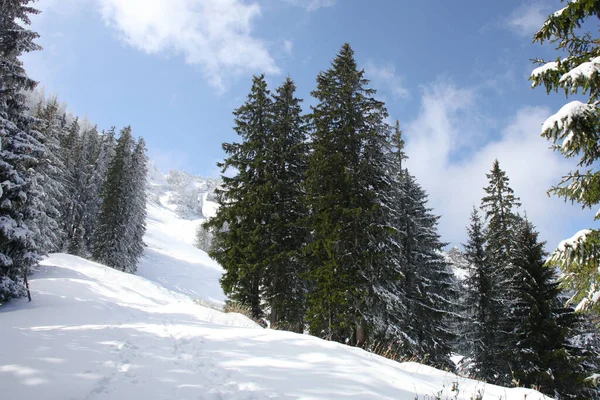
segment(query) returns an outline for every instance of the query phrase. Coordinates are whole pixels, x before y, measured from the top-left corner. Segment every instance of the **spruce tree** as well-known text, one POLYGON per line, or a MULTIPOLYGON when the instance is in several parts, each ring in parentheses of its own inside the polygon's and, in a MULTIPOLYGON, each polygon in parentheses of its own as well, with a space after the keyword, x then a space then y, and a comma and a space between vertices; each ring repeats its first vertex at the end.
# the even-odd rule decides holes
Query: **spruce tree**
POLYGON ((79 119, 75 118, 70 124, 65 125, 65 131, 62 137, 62 159, 64 166, 64 175, 67 197, 63 203, 62 215, 64 229, 66 236, 63 245, 64 252, 73 252, 74 248, 73 242, 76 238, 78 223, 81 217, 82 213, 83 204, 81 196, 81 189, 85 181, 84 173, 86 169, 82 169, 82 163, 84 150, 84 146, 79 119))
POLYGON ((495 263, 507 263, 511 253, 514 242, 512 233, 519 219, 516 213, 516 208, 520 207, 519 198, 514 195, 514 191, 509 185, 509 179, 504 171, 500 168, 498 160, 495 160, 491 170, 486 176, 489 182, 488 186, 484 188, 486 195, 482 199, 482 205, 488 225, 487 237, 488 241, 488 253, 495 263))
POLYGON ((128 171, 131 165, 131 155, 134 141, 131 135, 131 127, 122 129, 116 144, 115 155, 110 162, 105 183, 102 189, 102 203, 92 241, 92 256, 94 260, 122 271, 128 271, 131 267, 128 255, 129 245, 126 234, 128 222, 126 208, 127 187, 128 171))
POLYGON ((37 249, 32 233, 25 221, 36 216, 31 204, 33 192, 31 170, 37 163, 44 151, 43 147, 31 133, 31 119, 26 113, 26 103, 23 91, 33 89, 37 84, 26 75, 20 57, 23 53, 41 49, 34 41, 39 35, 26 27, 30 24, 29 15, 39 13, 36 9, 28 6, 29 0, 0 2, 0 169, 0 274, 0 303, 24 293, 23 281, 30 267, 38 261, 37 249))
MULTIPOLYGON (((598 71, 600 51, 597 32, 586 31, 591 24, 586 23, 590 18, 595 22, 600 14, 600 0, 580 0, 567 2, 564 7, 549 16, 534 37, 534 41, 542 44, 546 41, 555 45, 558 52, 556 60, 535 60, 542 65, 531 73, 533 87, 544 85, 548 94, 552 91, 563 91, 567 97, 573 96, 582 97, 566 104, 542 125, 542 136, 552 142, 554 150, 560 152, 564 157, 577 159, 577 168, 561 175, 560 182, 548 191, 568 201, 580 203, 583 207, 593 208, 600 203, 600 170, 597 162, 600 158, 600 114, 598 108, 598 101, 600 93, 600 75, 598 71)), ((583 310, 595 309, 597 313, 600 309, 600 303, 597 289, 600 285, 600 231, 596 229, 583 229, 570 239, 560 243, 548 262, 550 266, 560 267, 563 272, 562 283, 567 287, 576 291, 572 299, 583 310)), ((596 213, 595 220, 600 219, 600 213, 596 213)))
POLYGON ((389 248, 379 240, 387 239, 384 233, 389 227, 390 218, 384 205, 390 183, 386 178, 387 160, 385 156, 391 129, 386 123, 387 113, 383 104, 373 98, 375 91, 367 87, 368 81, 357 67, 350 45, 344 44, 329 69, 317 77, 317 89, 311 93, 318 102, 310 115, 312 135, 306 182, 308 204, 311 210, 310 224, 312 233, 310 242, 305 248, 313 290, 308 295, 307 321, 312 334, 340 342, 350 339, 357 323, 362 332, 369 310, 375 289, 373 279, 384 266, 389 248))
POLYGON ((296 88, 292 80, 288 77, 273 96, 271 124, 266 157, 267 167, 266 178, 267 182, 266 195, 271 207, 271 214, 269 220, 265 221, 269 239, 266 251, 265 270, 263 281, 265 299, 270 305, 270 324, 302 333, 307 287, 304 277, 306 270, 301 251, 307 240, 307 231, 306 223, 307 211, 303 183, 306 167, 307 148, 306 141, 306 124, 301 114, 301 100, 294 96, 296 88))
POLYGON ((87 257, 89 254, 88 242, 96 222, 97 214, 97 198, 101 187, 95 180, 96 174, 100 172, 98 164, 98 156, 100 152, 101 139, 95 126, 83 131, 81 141, 82 147, 78 155, 78 165, 82 170, 79 181, 78 190, 80 199, 80 211, 79 218, 76 219, 74 231, 69 244, 69 253, 87 257))
POLYGON ((96 227, 99 213, 102 202, 102 191, 106 181, 109 166, 115 152, 115 128, 102 132, 98 138, 98 148, 96 152, 90 153, 90 161, 89 186, 88 188, 89 198, 86 204, 86 218, 83 222, 82 228, 85 233, 85 246, 87 254, 91 253, 93 237, 93 233, 96 227))
POLYGON ((368 321, 372 329, 371 345, 380 346, 386 346, 394 352, 394 356, 404 356, 404 354, 398 354, 398 338, 407 338, 406 325, 406 316, 408 311, 403 282, 404 276, 402 270, 405 263, 400 243, 402 242, 404 233, 402 226, 406 198, 402 183, 405 172, 403 168, 403 162, 408 158, 404 151, 404 143, 398 120, 391 136, 389 148, 387 152, 387 179, 389 179, 389 186, 382 209, 386 211, 389 219, 387 229, 382 233, 386 236, 380 242, 385 245, 385 259, 381 259, 380 268, 369 277, 370 285, 373 289, 369 296, 368 315, 368 321))
POLYGON ((69 253, 80 256, 85 257, 87 252, 85 245, 85 238, 86 232, 84 227, 86 218, 92 217, 88 213, 87 207, 90 199, 89 186, 90 174, 91 170, 88 166, 89 158, 89 152, 94 150, 96 132, 94 128, 81 130, 77 135, 74 141, 74 146, 71 151, 70 157, 72 160, 72 168, 70 175, 70 188, 71 193, 69 214, 68 224, 66 249, 69 253))
POLYGON ((143 239, 146 229, 146 190, 147 160, 145 142, 144 138, 140 138, 134 148, 131 158, 131 163, 127 172, 125 206, 125 212, 127 216, 127 221, 125 235, 125 240, 128 244, 127 253, 127 261, 126 272, 135 273, 137 269, 137 263, 143 252, 145 246, 143 239))
POLYGON ((490 295, 491 301, 498 305, 498 310, 494 313, 496 317, 488 323, 488 331, 495 332, 492 346, 487 349, 488 355, 494 362, 493 371, 493 377, 485 376, 494 383, 508 385, 512 383, 512 373, 508 361, 517 340, 512 331, 515 322, 515 318, 513 305, 517 297, 516 291, 518 286, 516 281, 520 271, 513 263, 512 255, 515 244, 515 232, 520 220, 516 210, 520 205, 519 200, 510 186, 509 179, 504 171, 500 168, 498 160, 495 160, 490 173, 486 174, 489 182, 488 186, 484 188, 486 194, 482 199, 482 208, 485 212, 487 224, 486 241, 486 257, 492 268, 493 274, 492 278, 493 289, 490 295))
POLYGON ((43 156, 39 160, 34 177, 34 183, 39 189, 40 196, 36 196, 35 205, 39 216, 32 221, 32 229, 36 231, 36 240, 38 248, 43 253, 60 251, 65 234, 62 223, 62 206, 68 199, 64 180, 65 168, 61 158, 62 149, 60 143, 62 128, 61 118, 58 101, 55 96, 46 101, 40 102, 34 114, 35 120, 35 129, 39 134, 39 140, 45 149, 43 156))
POLYGON ((512 332, 516 337, 516 346, 512 349, 511 366, 515 381, 521 386, 535 388, 548 395, 560 398, 589 398, 586 393, 589 389, 585 383, 585 372, 580 366, 583 360, 583 350, 570 343, 569 339, 573 337, 579 328, 579 319, 570 308, 565 308, 560 301, 561 293, 554 270, 544 267, 545 258, 544 243, 538 240, 538 234, 531 223, 523 219, 517 227, 515 248, 511 258, 518 276, 515 280, 517 299, 514 304, 512 312, 515 317, 515 324, 512 332))
POLYGON ((406 309, 404 332, 406 336, 403 342, 404 350, 406 355, 438 367, 451 368, 450 355, 450 346, 454 339, 454 334, 450 326, 456 297, 453 275, 442 255, 442 250, 445 245, 441 240, 437 231, 438 216, 433 215, 432 210, 427 207, 428 196, 406 169, 402 177, 403 198, 399 228, 403 234, 400 241, 403 279, 403 289, 406 299, 406 309))
POLYGON ((265 243, 270 243, 266 224, 272 212, 272 205, 268 203, 268 189, 266 156, 269 146, 269 137, 272 127, 272 101, 264 75, 254 77, 252 87, 245 103, 235 111, 235 131, 241 138, 241 143, 223 143, 223 149, 227 155, 226 159, 218 164, 224 175, 229 168, 236 171, 235 176, 222 175, 223 187, 216 190, 217 200, 220 206, 215 216, 205 223, 205 228, 210 229, 214 235, 213 245, 209 254, 213 258, 224 268, 225 272, 220 281, 224 291, 232 300, 250 308, 254 318, 263 317, 264 311, 261 302, 261 289, 267 256, 265 243))
POLYGON ((467 316, 468 326, 466 330, 466 341, 470 344, 469 355, 474 361, 474 375, 487 381, 492 381, 496 373, 494 354, 491 350, 495 347, 498 314, 501 310, 501 305, 496 295, 494 278, 495 272, 492 265, 489 261, 486 246, 485 228, 478 213, 477 208, 473 207, 470 225, 467 230, 468 240, 464 246, 466 259, 469 263, 469 274, 467 280, 467 316))

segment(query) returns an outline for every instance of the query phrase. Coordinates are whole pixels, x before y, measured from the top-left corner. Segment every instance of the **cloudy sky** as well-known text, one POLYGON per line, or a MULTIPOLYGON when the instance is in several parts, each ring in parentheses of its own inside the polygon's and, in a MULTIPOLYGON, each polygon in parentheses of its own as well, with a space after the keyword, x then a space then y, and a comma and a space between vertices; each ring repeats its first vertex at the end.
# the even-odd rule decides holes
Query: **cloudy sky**
POLYGON ((349 41, 355 50, 357 60, 387 106, 392 119, 399 119, 407 141, 410 170, 430 194, 432 208, 441 215, 440 228, 443 240, 457 245, 464 241, 470 208, 481 199, 487 173, 496 157, 507 172, 527 214, 552 249, 558 241, 591 224, 594 211, 584 210, 547 196, 545 191, 572 167, 570 163, 548 149, 549 143, 539 137, 541 124, 565 102, 564 96, 553 94, 548 97, 543 89, 532 90, 527 79, 533 67, 530 60, 537 57, 554 58, 552 48, 531 44, 531 36, 549 14, 562 6, 559 0, 450 1, 346 0, 40 0, 36 5, 44 12, 33 20, 33 29, 40 33, 44 51, 25 56, 25 65, 31 77, 43 83, 47 93, 57 93, 76 115, 86 116, 101 128, 132 126, 135 134, 146 137, 150 155, 163 170, 175 168, 206 176, 217 176, 216 162, 222 158, 221 142, 236 140, 231 112, 245 100, 253 74, 264 72, 273 89, 288 75, 295 80, 308 110, 317 74, 327 68, 341 45, 349 41))

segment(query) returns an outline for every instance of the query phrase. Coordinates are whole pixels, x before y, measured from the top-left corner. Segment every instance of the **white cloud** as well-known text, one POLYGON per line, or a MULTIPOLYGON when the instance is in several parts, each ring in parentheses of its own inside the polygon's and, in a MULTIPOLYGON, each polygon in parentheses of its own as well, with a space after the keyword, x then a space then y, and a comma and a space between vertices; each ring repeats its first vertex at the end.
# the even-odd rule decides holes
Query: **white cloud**
POLYGON ((253 36, 253 23, 261 14, 258 3, 248 4, 241 0, 95 0, 99 3, 104 22, 119 32, 120 36, 127 44, 151 54, 183 54, 187 63, 200 65, 210 84, 221 91, 227 87, 227 78, 248 72, 278 73, 278 69, 264 42, 253 36))
POLYGON ((376 87, 382 92, 390 92, 395 98, 406 98, 410 95, 408 89, 403 85, 402 80, 396 73, 395 65, 387 64, 383 66, 377 66, 372 62, 368 62, 366 69, 366 78, 371 80, 376 87))
POLYGON ((326 7, 331 7, 336 4, 336 0, 283 0, 290 4, 302 7, 311 12, 326 7))
POLYGON ((283 40, 283 42, 282 44, 284 52, 288 55, 292 55, 293 51, 293 42, 290 40, 283 40))
POLYGON ((549 14, 549 10, 548 6, 537 2, 520 5, 521 6, 514 10, 510 17, 504 22, 508 28, 521 35, 528 36, 533 34, 539 30, 542 26, 549 14))
POLYGON ((184 170, 187 164, 189 166, 189 154, 180 151, 161 148, 154 148, 150 147, 149 150, 149 157, 152 161, 159 169, 160 171, 167 172, 171 169, 184 170))
MULTIPOLYGON (((540 137, 540 126, 551 113, 548 109, 536 107, 526 107, 518 111, 495 140, 484 143, 469 143, 477 134, 467 133, 468 140, 464 135, 465 129, 485 129, 478 119, 477 94, 474 90, 461 89, 449 84, 436 84, 424 90, 422 98, 422 106, 419 116, 404 128, 407 143, 408 167, 430 195, 430 203, 435 213, 441 215, 440 228, 442 239, 457 245, 465 240, 465 228, 468 224, 470 211, 473 205, 479 206, 487 181, 485 174, 491 169, 494 159, 498 159, 502 169, 506 171, 512 187, 520 198, 529 218, 539 229, 542 239, 547 240, 549 249, 553 248, 562 238, 571 236, 574 223, 590 224, 593 216, 591 211, 581 211, 578 207, 565 204, 560 199, 547 197, 546 192, 566 172, 572 168, 571 163, 549 149, 549 143, 540 137)), ((478 136, 480 142, 484 137, 478 136)))

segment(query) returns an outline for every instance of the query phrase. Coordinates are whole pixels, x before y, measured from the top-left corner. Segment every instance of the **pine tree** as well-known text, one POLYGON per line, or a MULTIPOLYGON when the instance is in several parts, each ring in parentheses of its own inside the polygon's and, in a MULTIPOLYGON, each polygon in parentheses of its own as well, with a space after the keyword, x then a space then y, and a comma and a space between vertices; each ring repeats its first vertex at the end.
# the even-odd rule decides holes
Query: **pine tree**
POLYGON ((509 184, 509 179, 504 171, 500 168, 498 160, 495 160, 491 171, 486 175, 490 184, 484 188, 486 195, 482 199, 482 208, 485 212, 487 224, 486 241, 486 257, 492 268, 493 274, 492 278, 493 288, 490 299, 499 306, 495 313, 496 317, 488 322, 487 326, 488 332, 495 332, 491 347, 487 349, 488 354, 485 359, 494 360, 495 365, 490 366, 493 370, 493 377, 486 374, 485 378, 494 383, 508 385, 512 383, 512 374, 508 360, 517 339, 512 333, 512 329, 515 323, 515 316, 513 312, 513 306, 517 296, 516 292, 518 285, 516 280, 519 275, 519 270, 513 263, 512 256, 515 244, 515 231, 520 219, 516 211, 520 204, 509 184))
POLYGON ((301 255, 301 249, 306 242, 308 233, 306 225, 307 210, 303 185, 306 168, 307 147, 306 142, 306 125, 301 113, 300 99, 294 97, 296 86, 288 77, 272 97, 272 124, 269 137, 266 157, 267 169, 267 195, 271 210, 270 220, 265 221, 269 237, 263 283, 265 300, 270 304, 270 321, 272 325, 286 328, 298 332, 302 332, 307 287, 304 277, 306 270, 304 261, 301 255))
POLYGON ((385 246, 385 258, 380 259, 380 267, 375 273, 368 277, 372 288, 368 306, 368 321, 372 329, 371 346, 387 346, 389 352, 393 352, 393 357, 398 356, 402 357, 406 354, 398 354, 398 344, 408 337, 406 330, 406 315, 409 313, 403 283, 404 276, 402 271, 405 261, 400 244, 403 239, 403 220, 406 198, 403 185, 403 177, 406 172, 403 168, 403 162, 408 158, 404 151, 404 143, 398 120, 394 132, 391 136, 389 148, 387 152, 387 176, 389 184, 382 209, 387 211, 388 226, 381 241, 385 246))
POLYGON ((146 190, 147 160, 145 142, 143 138, 140 138, 134 148, 131 158, 131 163, 127 173, 125 205, 125 210, 127 221, 126 225, 125 240, 128 244, 127 253, 127 261, 126 272, 135 273, 137 269, 137 263, 143 252, 145 246, 143 239, 146 229, 146 190))
POLYGON ((468 242, 464 245, 466 258, 469 263, 469 273, 467 281, 467 303, 470 307, 466 310, 468 323, 465 340, 470 344, 469 354, 474 361, 474 375, 487 381, 492 381, 496 373, 494 353, 490 350, 495 348, 498 321, 497 320, 501 307, 495 293, 494 268, 488 260, 488 254, 486 250, 486 244, 485 229, 477 210, 474 206, 471 216, 471 223, 468 229, 468 242))
POLYGON ((494 262, 499 263, 507 263, 511 253, 514 242, 512 232, 519 219, 515 209, 521 206, 518 198, 514 195, 514 191, 509 187, 509 179, 504 171, 500 168, 498 160, 495 160, 491 171, 486 175, 489 181, 489 185, 484 188, 486 195, 482 199, 482 207, 485 212, 485 216, 488 223, 488 251, 494 262))
MULTIPOLYGON (((564 90, 565 96, 582 95, 588 102, 574 100, 564 106, 543 124, 542 136, 551 141, 555 151, 559 151, 565 158, 578 158, 578 168, 562 175, 561 181, 548 191, 568 201, 580 203, 584 207, 593 207, 600 203, 600 172, 597 161, 600 157, 600 149, 597 144, 600 140, 600 116, 597 104, 600 92, 600 76, 597 72, 600 61, 600 49, 597 37, 580 29, 590 17, 595 20, 600 13, 600 1, 596 0, 569 1, 561 10, 550 15, 538 32, 534 36, 534 42, 543 43, 547 41, 555 45, 559 53, 555 61, 536 60, 542 65, 531 73, 534 88, 543 84, 548 92, 564 90)), ((600 286, 600 231, 596 229, 585 229, 559 245, 548 262, 550 266, 560 267, 564 273, 562 283, 576 292, 571 301, 579 302, 579 308, 600 310, 596 288, 600 286)), ((595 220, 600 219, 600 214, 596 214, 595 220)))
POLYGON ((373 280, 386 262, 388 246, 378 240, 387 239, 384 233, 388 230, 390 220, 385 204, 385 196, 389 191, 390 182, 386 178, 387 159, 385 155, 391 130, 386 123, 387 113, 383 104, 373 98, 375 91, 367 87, 369 81, 364 78, 364 71, 359 71, 350 46, 345 43, 328 71, 320 73, 317 79, 317 89, 311 93, 318 101, 310 116, 313 133, 311 143, 312 151, 309 158, 306 183, 308 203, 311 210, 311 240, 304 250, 310 267, 309 274, 314 288, 308 296, 307 320, 312 334, 342 342, 350 338, 356 324, 363 330, 365 321, 369 319, 369 304, 376 289, 373 280))
POLYGON ((73 234, 69 244, 69 252, 86 258, 89 254, 88 242, 96 222, 97 214, 97 200, 101 187, 96 180, 96 176, 100 171, 99 167, 97 163, 101 145, 101 139, 95 126, 83 131, 81 141, 81 148, 78 154, 78 164, 82 171, 80 174, 78 189, 80 201, 80 209, 79 218, 76 219, 73 234))
POLYGON ((36 231, 36 240, 38 248, 43 253, 60 251, 65 234, 62 224, 62 205, 67 201, 67 193, 64 180, 65 168, 60 156, 62 151, 60 143, 62 131, 61 115, 59 113, 59 104, 56 97, 52 97, 46 102, 40 102, 34 114, 35 118, 35 129, 39 134, 40 142, 44 146, 45 151, 37 166, 34 176, 34 185, 38 187, 40 195, 35 197, 35 207, 38 211, 38 217, 33 220, 31 224, 32 230, 36 231))
POLYGON ((67 192, 67 197, 64 202, 62 211, 64 228, 66 236, 63 245, 63 250, 69 252, 80 255, 78 251, 74 250, 79 247, 72 242, 77 242, 78 229, 78 221, 81 219, 83 207, 83 200, 81 196, 81 191, 85 181, 85 169, 83 165, 84 153, 84 146, 79 119, 75 118, 70 124, 65 125, 65 131, 62 137, 62 159, 64 166, 65 185, 67 192))
POLYGON ((450 355, 450 345, 454 339, 450 325, 456 297, 453 275, 441 253, 445 244, 441 241, 437 231, 438 216, 433 215, 431 209, 427 207, 428 196, 406 169, 401 180, 404 196, 399 228, 402 233, 401 246, 402 272, 404 277, 403 284, 407 307, 404 331, 406 338, 404 342, 405 354, 410 357, 414 357, 426 363, 439 367, 451 368, 450 355))
POLYGON ((131 157, 134 141, 131 135, 131 127, 122 129, 115 148, 115 154, 110 163, 107 173, 107 177, 102 190, 102 203, 92 241, 92 255, 94 260, 122 271, 128 271, 131 267, 128 255, 130 238, 126 235, 128 220, 126 209, 127 186, 128 170, 131 165, 131 157))
POLYGON ((84 234, 86 253, 91 253, 93 237, 93 233, 96 227, 99 213, 102 202, 102 198, 101 194, 106 181, 109 166, 115 152, 115 128, 102 132, 98 139, 98 150, 90 153, 89 167, 90 171, 89 176, 88 190, 89 196, 86 205, 85 219, 82 226, 84 234))
POLYGON ((38 13, 37 9, 27 6, 28 0, 1 2, 0 5, 0 173, 1 191, 0 200, 0 303, 24 293, 23 280, 29 268, 38 261, 37 251, 33 236, 26 223, 26 219, 34 217, 35 211, 31 206, 32 185, 30 168, 34 167, 44 151, 43 147, 31 133, 31 118, 26 115, 26 102, 22 91, 34 89, 36 83, 26 75, 19 57, 24 53, 41 49, 34 41, 39 36, 34 32, 26 28, 30 23, 29 15, 38 13))
POLYGON ((538 235, 530 221, 522 220, 517 228, 515 246, 512 257, 518 276, 515 280, 517 299, 514 304, 512 312, 515 317, 515 324, 512 332, 516 337, 516 346, 512 349, 511 366, 515 380, 520 386, 536 388, 547 395, 562 398, 588 398, 584 371, 580 366, 583 360, 583 350, 572 345, 569 341, 578 330, 579 318, 573 314, 573 310, 562 306, 560 298, 561 294, 554 270, 544 267, 545 254, 543 242, 538 241, 538 235))
POLYGON ((268 153, 269 137, 272 127, 272 100, 263 75, 254 77, 251 90, 245 103, 235 111, 235 131, 242 139, 241 143, 223 143, 223 149, 228 156, 223 162, 218 164, 224 174, 230 168, 236 170, 236 175, 230 177, 222 174, 223 188, 216 190, 217 200, 220 206, 216 215, 206 223, 205 228, 212 231, 214 235, 213 247, 209 253, 226 271, 220 281, 224 291, 232 300, 250 308, 254 318, 263 317, 264 312, 261 302, 261 285, 264 275, 266 255, 265 243, 269 243, 270 238, 265 226, 272 212, 272 205, 268 203, 268 190, 266 153, 268 153))

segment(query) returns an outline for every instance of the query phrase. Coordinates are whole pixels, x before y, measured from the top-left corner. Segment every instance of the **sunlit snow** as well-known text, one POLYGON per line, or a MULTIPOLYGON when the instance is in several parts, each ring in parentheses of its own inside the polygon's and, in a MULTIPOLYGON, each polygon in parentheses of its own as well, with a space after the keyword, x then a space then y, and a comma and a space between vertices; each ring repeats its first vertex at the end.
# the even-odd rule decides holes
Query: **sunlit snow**
POLYGON ((0 307, 0 395, 2 399, 243 399, 380 399, 409 400, 431 398, 472 399, 479 391, 485 399, 544 399, 542 395, 532 390, 519 388, 511 389, 489 385, 415 363, 399 363, 344 345, 294 333, 264 329, 240 314, 227 314, 197 304, 193 298, 219 303, 225 299, 218 282, 222 270, 205 253, 193 247, 195 228, 200 220, 183 220, 161 202, 150 202, 148 206, 148 230, 145 240, 148 245, 139 268, 139 276, 131 275, 70 255, 55 254, 46 259, 30 280, 33 302, 19 299, 0 307))

